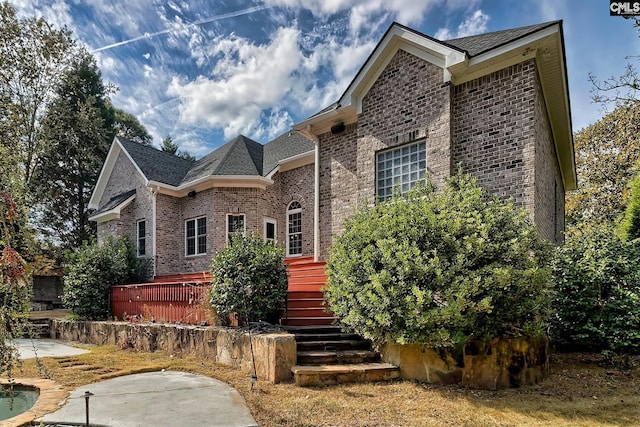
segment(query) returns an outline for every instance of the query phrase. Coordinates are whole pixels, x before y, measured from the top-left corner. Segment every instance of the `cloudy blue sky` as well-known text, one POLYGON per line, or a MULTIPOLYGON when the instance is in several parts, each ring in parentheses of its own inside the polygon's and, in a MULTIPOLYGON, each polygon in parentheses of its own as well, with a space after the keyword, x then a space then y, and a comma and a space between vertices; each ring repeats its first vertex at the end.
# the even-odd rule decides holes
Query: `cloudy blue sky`
POLYGON ((395 21, 441 39, 452 38, 559 19, 563 19, 574 131, 583 128, 603 115, 602 107, 592 103, 588 73, 603 79, 623 72, 628 61, 636 62, 640 49, 638 33, 628 20, 609 16, 609 2, 602 0, 268 0, 260 1, 238 0, 9 0, 22 16, 42 16, 57 26, 66 25, 94 54, 105 79, 120 88, 112 98, 115 105, 137 116, 153 136, 157 146, 166 135, 171 135, 182 148, 199 157, 241 133, 264 143, 288 129, 294 124, 333 102, 340 96, 390 24, 395 21))

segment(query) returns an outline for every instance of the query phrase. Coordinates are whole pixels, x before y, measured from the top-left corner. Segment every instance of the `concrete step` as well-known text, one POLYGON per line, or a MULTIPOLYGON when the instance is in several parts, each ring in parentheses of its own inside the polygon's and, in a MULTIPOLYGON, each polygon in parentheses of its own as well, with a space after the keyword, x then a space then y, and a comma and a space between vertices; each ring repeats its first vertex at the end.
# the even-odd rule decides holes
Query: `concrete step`
POLYGON ((44 318, 40 319, 30 319, 29 322, 30 322, 31 334, 33 338, 49 338, 50 334, 50 327, 48 318, 44 318))
POLYGON ((306 366, 294 365, 291 370, 293 374, 296 385, 301 386, 325 386, 346 383, 387 381, 399 378, 399 368, 393 365, 382 363, 364 363, 360 364, 325 365, 317 366, 306 366))
POLYGON ((336 318, 333 317, 290 317, 282 320, 282 324, 288 326, 331 326, 336 318))
POLYGON ((328 341, 351 340, 363 340, 359 335, 347 333, 343 333, 338 331, 339 332, 321 333, 295 333, 295 338, 298 343, 306 342, 311 341, 328 341))
POLYGON ((285 326, 285 329, 289 332, 293 334, 338 334, 343 332, 340 326, 332 325, 292 325, 290 326, 285 326))
POLYGON ((380 361, 380 356, 377 352, 369 350, 323 350, 297 351, 297 363, 300 365, 315 365, 348 364, 357 364, 375 362, 380 361))
POLYGON ((351 340, 341 339, 336 340, 325 340, 303 341, 297 341, 297 352, 312 351, 330 351, 353 350, 371 350, 371 343, 368 341, 360 339, 351 340))
POLYGON ((289 307, 287 309, 287 318, 314 317, 329 317, 334 318, 333 314, 325 311, 323 307, 293 307, 295 308, 289 307))

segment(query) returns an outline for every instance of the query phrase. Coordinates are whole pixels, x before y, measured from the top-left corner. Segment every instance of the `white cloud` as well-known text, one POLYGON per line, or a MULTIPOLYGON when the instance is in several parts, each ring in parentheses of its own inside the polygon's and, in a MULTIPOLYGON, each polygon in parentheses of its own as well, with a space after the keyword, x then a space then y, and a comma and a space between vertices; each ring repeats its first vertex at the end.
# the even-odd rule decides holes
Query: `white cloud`
POLYGON ((170 96, 178 96, 181 101, 179 109, 181 123, 188 125, 203 124, 223 129, 225 138, 230 138, 242 133, 250 135, 256 131, 263 110, 278 106, 289 91, 294 79, 294 75, 303 60, 298 47, 299 32, 290 28, 281 28, 274 35, 270 43, 265 46, 255 45, 246 39, 235 36, 215 40, 209 51, 210 55, 223 55, 216 64, 210 77, 200 76, 193 81, 185 81, 176 77, 170 82, 167 92, 170 96))
POLYGON ((477 10, 458 25, 457 29, 454 33, 449 29, 445 27, 438 29, 434 36, 436 39, 443 40, 447 40, 479 34, 483 33, 487 31, 487 24, 490 18, 490 17, 481 10, 477 10))
POLYGON ((112 57, 101 53, 98 53, 93 55, 96 60, 98 67, 103 74, 107 73, 112 74, 117 74, 117 64, 116 60, 112 57))
POLYGON ((61 28, 64 26, 72 26, 73 20, 70 13, 68 4, 63 0, 57 0, 49 1, 44 3, 37 0, 11 0, 10 3, 16 10, 20 16, 32 16, 41 17, 57 28, 61 28))
POLYGON ((539 6, 540 13, 544 21, 548 21, 552 20, 561 19, 566 9, 566 0, 539 0, 535 3, 539 6))

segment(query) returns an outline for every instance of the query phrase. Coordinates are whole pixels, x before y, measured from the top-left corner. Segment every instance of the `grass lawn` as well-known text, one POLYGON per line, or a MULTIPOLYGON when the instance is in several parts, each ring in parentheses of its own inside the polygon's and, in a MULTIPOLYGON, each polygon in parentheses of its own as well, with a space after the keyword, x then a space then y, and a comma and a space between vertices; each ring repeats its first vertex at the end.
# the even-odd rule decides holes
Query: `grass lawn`
MULTIPOLYGON (((163 369, 187 371, 207 375, 229 383, 243 395, 260 426, 590 426, 640 426, 640 368, 626 370, 604 366, 602 356, 582 353, 552 355, 551 377, 537 386, 501 391, 485 391, 471 390, 456 386, 441 386, 405 381, 387 383, 344 385, 326 388, 299 388, 292 384, 274 385, 260 381, 250 390, 250 375, 209 361, 188 356, 181 357, 158 353, 140 353, 130 350, 120 350, 112 346, 90 346, 91 353, 72 357, 40 359, 49 377, 71 390, 76 387, 116 376, 163 369)), ((35 360, 26 360, 21 372, 14 373, 16 377, 39 377, 35 360)))

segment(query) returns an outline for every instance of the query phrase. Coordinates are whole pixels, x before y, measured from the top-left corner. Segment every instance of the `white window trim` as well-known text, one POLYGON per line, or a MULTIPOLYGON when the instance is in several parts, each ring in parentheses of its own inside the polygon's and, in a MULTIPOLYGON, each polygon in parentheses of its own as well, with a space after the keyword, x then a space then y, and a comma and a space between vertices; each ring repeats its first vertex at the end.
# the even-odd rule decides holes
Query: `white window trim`
POLYGON ((245 213, 241 212, 236 212, 238 213, 227 213, 226 216, 226 221, 225 228, 227 239, 227 241, 229 241, 231 236, 230 237, 229 224, 229 217, 232 216, 244 216, 242 236, 246 236, 247 220, 247 216, 245 213))
POLYGON ((141 219, 136 221, 136 254, 138 258, 143 258, 147 256, 147 230, 146 219, 141 219), (140 254, 140 239, 141 241, 140 232, 140 226, 141 222, 145 224, 145 233, 143 237, 145 244, 145 254, 140 254))
POLYGON ((265 217, 263 223, 263 234, 265 241, 269 241, 269 239, 267 239, 267 224, 271 223, 272 224, 274 225, 274 237, 273 242, 277 243, 278 239, 277 228, 277 220, 273 218, 267 217, 265 217))
MULTIPOLYGON (((289 209, 292 203, 297 203, 301 205, 299 201, 294 200, 289 203, 287 207, 286 214, 286 257, 302 257, 304 250, 297 254, 290 254, 290 237, 291 235, 289 231, 290 226, 289 222, 291 214, 301 213, 301 222, 302 220, 302 207, 294 209, 289 209)), ((300 235, 302 240, 303 239, 302 225, 301 223, 301 228, 300 235)))
MULTIPOLYGON (((192 218, 185 220, 184 227, 184 245, 185 243, 184 249, 185 257, 191 257, 202 256, 207 254, 207 250, 204 252, 198 252, 198 237, 203 236, 198 234, 198 230, 197 226, 198 220, 204 218, 206 223, 206 216, 200 216, 198 217, 192 218), (195 241, 195 254, 188 254, 188 247, 187 238, 188 240, 187 231, 187 222, 194 221, 195 233, 194 237, 195 241)), ((208 226, 207 229, 207 233, 204 234, 205 237, 207 237, 208 231, 208 226)), ((208 241, 207 246, 208 248, 208 241)))

